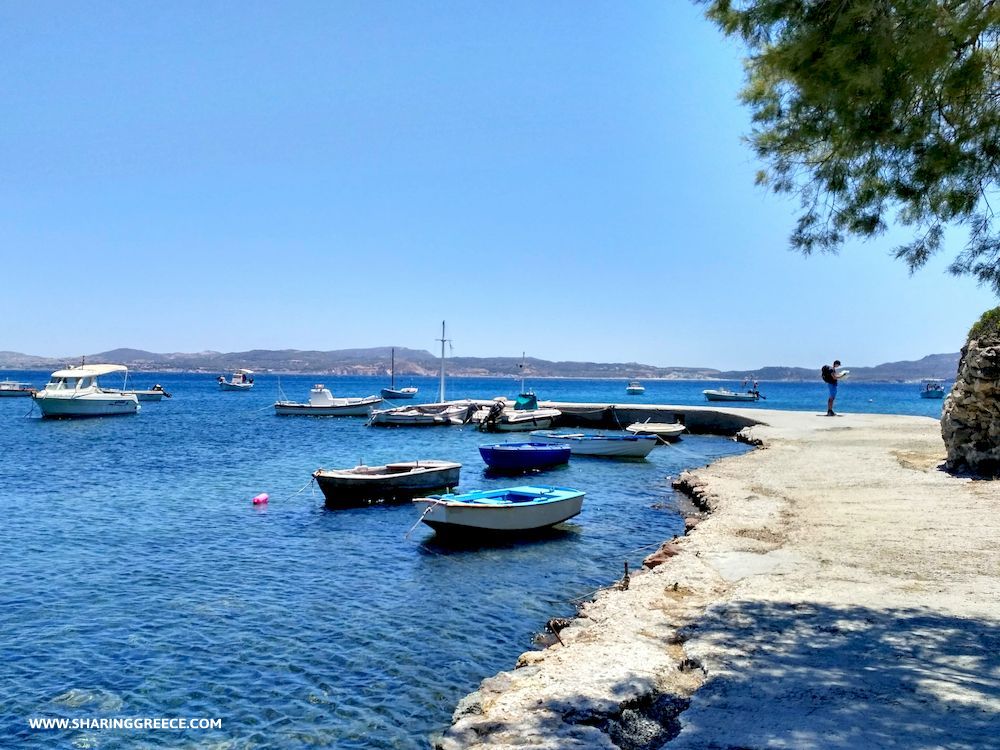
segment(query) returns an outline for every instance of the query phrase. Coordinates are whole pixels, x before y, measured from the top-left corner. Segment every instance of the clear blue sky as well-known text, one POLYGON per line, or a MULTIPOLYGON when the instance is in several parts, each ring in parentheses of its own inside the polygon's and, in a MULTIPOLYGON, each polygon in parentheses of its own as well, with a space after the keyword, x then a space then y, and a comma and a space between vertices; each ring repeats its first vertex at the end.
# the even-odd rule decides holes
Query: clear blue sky
POLYGON ((848 246, 839 257, 802 258, 787 249, 795 205, 752 186, 757 164, 740 137, 749 131, 748 112, 738 103, 742 49, 722 37, 688 2, 299 2, 7 3, 0 5, 0 283, 1 350, 70 357, 125 346, 164 352, 264 348, 330 349, 386 345, 433 349, 444 318, 457 355, 495 355, 737 368, 777 364, 812 366, 835 358, 860 366, 958 350, 971 323, 998 300, 972 282, 947 276, 943 256, 913 277, 890 256, 894 238, 848 246))

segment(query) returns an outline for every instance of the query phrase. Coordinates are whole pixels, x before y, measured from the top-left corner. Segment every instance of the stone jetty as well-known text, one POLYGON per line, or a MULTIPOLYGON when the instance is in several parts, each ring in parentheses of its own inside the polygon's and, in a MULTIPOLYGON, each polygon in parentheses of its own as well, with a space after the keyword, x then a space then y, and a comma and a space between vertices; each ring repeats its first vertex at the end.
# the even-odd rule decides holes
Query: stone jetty
POLYGON ((456 708, 452 726, 433 739, 439 750, 519 748, 621 748, 632 750, 715 748, 981 748, 995 746, 1000 724, 1000 482, 960 477, 943 471, 945 451, 936 419, 855 414, 829 418, 812 413, 733 409, 724 411, 751 424, 741 435, 762 448, 681 476, 679 483, 708 514, 689 534, 669 543, 648 561, 652 568, 631 576, 628 586, 611 587, 581 608, 580 616, 559 631, 559 641, 543 650, 524 653, 510 671, 488 678, 456 708))

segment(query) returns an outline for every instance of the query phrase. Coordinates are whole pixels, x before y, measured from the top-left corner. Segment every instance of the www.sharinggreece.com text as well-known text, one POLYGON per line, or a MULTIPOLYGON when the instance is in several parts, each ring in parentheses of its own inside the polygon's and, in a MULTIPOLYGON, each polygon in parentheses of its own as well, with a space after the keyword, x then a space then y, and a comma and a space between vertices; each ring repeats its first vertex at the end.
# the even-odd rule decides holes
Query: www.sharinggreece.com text
POLYGON ((222 718, 186 717, 81 717, 73 718, 51 717, 28 717, 27 722, 31 730, 153 730, 222 729, 222 718))

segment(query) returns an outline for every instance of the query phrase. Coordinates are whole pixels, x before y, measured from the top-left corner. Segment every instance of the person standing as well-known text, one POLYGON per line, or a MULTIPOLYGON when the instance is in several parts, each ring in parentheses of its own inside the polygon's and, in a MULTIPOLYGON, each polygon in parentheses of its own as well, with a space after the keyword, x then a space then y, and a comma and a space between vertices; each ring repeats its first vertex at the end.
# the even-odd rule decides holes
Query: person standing
POLYGON ((838 383, 841 376, 837 369, 841 364, 840 360, 835 360, 832 366, 828 365, 824 365, 821 370, 821 376, 824 382, 827 383, 829 395, 827 405, 828 407, 826 416, 837 416, 833 409, 835 399, 837 395, 838 383))

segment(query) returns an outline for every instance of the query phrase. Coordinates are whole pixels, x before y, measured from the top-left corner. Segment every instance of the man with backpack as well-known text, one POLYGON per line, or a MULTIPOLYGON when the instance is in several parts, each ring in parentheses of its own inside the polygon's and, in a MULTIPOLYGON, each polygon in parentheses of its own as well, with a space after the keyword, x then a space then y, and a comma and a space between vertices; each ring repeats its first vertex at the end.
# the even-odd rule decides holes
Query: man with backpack
POLYGON ((828 386, 829 392, 827 416, 836 416, 833 407, 835 399, 837 395, 838 381, 841 376, 836 369, 842 364, 839 360, 835 360, 832 366, 828 365, 824 365, 821 370, 821 378, 828 386))

